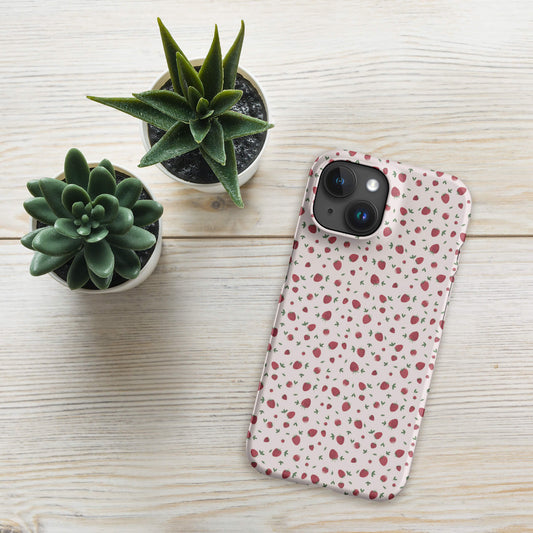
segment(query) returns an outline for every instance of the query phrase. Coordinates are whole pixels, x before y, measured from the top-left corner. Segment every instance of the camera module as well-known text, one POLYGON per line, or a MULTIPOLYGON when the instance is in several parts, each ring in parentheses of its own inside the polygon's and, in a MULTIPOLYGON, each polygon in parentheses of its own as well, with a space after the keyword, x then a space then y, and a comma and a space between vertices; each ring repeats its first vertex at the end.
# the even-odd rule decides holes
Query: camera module
POLYGON ((313 213, 317 222, 325 229, 356 237, 367 237, 377 231, 382 222, 386 206, 389 189, 389 183, 386 175, 377 168, 345 160, 332 160, 323 170, 320 176, 313 205, 313 213))

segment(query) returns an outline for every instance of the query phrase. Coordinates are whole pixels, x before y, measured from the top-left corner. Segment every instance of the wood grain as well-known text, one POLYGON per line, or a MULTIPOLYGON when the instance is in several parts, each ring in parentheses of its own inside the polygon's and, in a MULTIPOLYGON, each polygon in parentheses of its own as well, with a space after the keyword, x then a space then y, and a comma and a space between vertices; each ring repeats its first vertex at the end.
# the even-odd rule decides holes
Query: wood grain
POLYGON ((205 55, 214 23, 218 21, 224 50, 230 45, 242 16, 248 24, 242 62, 260 81, 269 99, 275 128, 256 177, 244 188, 245 210, 233 208, 226 195, 209 195, 186 189, 151 167, 137 171, 166 207, 165 228, 166 236, 291 236, 308 169, 316 156, 329 148, 346 147, 453 173, 465 180, 475 199, 471 235, 533 235, 533 216, 509 216, 533 211, 529 171, 532 167, 533 63, 532 9, 529 0, 502 2, 444 0, 428 2, 417 0, 378 3, 371 1, 290 2, 234 0, 229 10, 225 2, 203 1, 188 3, 186 9, 171 1, 70 2, 21 0, 3 11, 4 32, 0 32, 0 76, 5 107, 3 111, 0 186, 0 237, 20 237, 27 229, 27 217, 20 205, 27 194, 23 185, 28 178, 57 174, 67 150, 75 144, 93 161, 105 157, 134 170, 143 152, 137 120, 83 98, 88 94, 125 96, 148 88, 165 66, 155 18, 160 15, 191 57, 205 55))
POLYGON ((465 245, 411 479, 400 498, 382 505, 263 477, 246 464, 244 440, 273 316, 291 245, 291 239, 267 239, 166 239, 160 264, 151 278, 136 290, 126 294, 89 296, 70 292, 48 277, 32 278, 26 273, 31 254, 13 242, 1 242, 0 293, 10 309, 3 314, 0 354, 0 492, 0 531, 49 533, 53 532, 312 531, 397 531, 524 532, 533 524, 533 428, 530 414, 533 407, 533 335, 529 326, 533 319, 533 299, 523 297, 533 289, 533 239, 471 239, 465 245))

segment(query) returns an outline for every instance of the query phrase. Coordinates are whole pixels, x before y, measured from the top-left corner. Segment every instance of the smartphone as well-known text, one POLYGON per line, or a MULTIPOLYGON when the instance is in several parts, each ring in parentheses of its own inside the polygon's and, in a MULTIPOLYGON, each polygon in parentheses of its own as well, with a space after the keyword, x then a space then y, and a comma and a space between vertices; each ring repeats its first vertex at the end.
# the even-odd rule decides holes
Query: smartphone
POLYGON ((393 499, 407 482, 441 337, 446 311, 471 210, 471 197, 466 187, 456 176, 432 170, 425 170, 354 151, 336 150, 318 156, 311 169, 297 224, 288 270, 281 294, 247 438, 247 453, 253 468, 269 476, 332 489, 373 500, 393 499))

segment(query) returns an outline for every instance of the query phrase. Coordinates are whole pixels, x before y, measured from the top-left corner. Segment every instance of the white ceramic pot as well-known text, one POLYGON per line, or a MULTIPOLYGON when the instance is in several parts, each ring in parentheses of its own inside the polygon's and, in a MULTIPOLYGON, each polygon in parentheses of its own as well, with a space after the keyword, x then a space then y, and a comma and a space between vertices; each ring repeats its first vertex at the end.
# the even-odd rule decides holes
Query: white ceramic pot
MULTIPOLYGON (((162 246, 162 226, 161 219, 159 219, 159 232, 154 250, 148 261, 142 268, 137 278, 132 279, 108 289, 77 289, 73 292, 80 292, 88 294, 107 294, 123 292, 138 286, 149 277, 157 266, 161 254, 162 246)), ((113 165, 115 170, 132 177, 138 177, 131 172, 117 165, 113 165)), ((67 282, 52 271, 49 275, 68 289, 67 282)), ((144 188, 149 195, 151 199, 154 199, 153 195, 145 183, 141 181, 144 188)), ((37 229, 37 221, 31 218, 31 230, 37 229)), ((63 171, 53 178, 63 180, 65 176, 63 171)), ((99 163, 89 163, 89 168, 94 168, 99 163)))
MULTIPOLYGON (((180 178, 172 173, 160 163, 155 164, 161 171, 174 180, 194 189, 209 193, 216 193, 226 191, 220 182, 204 184, 200 183, 193 183, 180 178)), ((252 178, 258 168, 259 161, 264 151, 268 141, 270 133, 270 128, 266 132, 266 138, 261 150, 253 162, 244 170, 238 174, 239 185, 242 186, 252 178)), ((264 104, 267 116, 266 121, 271 122, 270 113, 265 95, 257 81, 246 70, 239 66, 237 71, 252 84, 262 99, 264 104)), ((141 120, 141 135, 144 146, 147 152, 151 147, 148 132, 148 124, 141 120)), ((156 90, 160 89, 170 78, 168 71, 166 71, 155 81, 151 89, 156 90)), ((203 59, 194 59, 190 61, 193 66, 199 66, 203 64, 203 59)))

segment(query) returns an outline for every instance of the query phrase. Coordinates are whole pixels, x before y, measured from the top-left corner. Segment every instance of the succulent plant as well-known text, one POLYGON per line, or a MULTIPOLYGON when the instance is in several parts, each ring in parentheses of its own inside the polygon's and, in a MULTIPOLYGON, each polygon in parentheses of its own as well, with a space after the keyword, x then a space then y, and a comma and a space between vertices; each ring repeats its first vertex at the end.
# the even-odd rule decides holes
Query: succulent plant
POLYGON ((36 276, 45 274, 57 269, 72 259, 67 276, 67 283, 71 290, 83 287, 90 279, 99 290, 108 288, 115 272, 127 280, 138 277, 141 267, 140 260, 135 251, 146 250, 155 245, 156 237, 143 227, 157 221, 163 212, 162 206, 154 200, 138 199, 144 187, 139 179, 130 176, 117 184, 114 166, 106 158, 90 171, 85 156, 78 150, 73 148, 66 155, 64 168, 65 180, 46 178, 29 181, 26 186, 34 198, 23 203, 28 214, 44 225, 25 235, 21 240, 24 246, 35 251, 30 268, 30 273, 36 276))
POLYGON ((202 156, 238 207, 243 207, 238 180, 238 174, 233 139, 259 133, 273 126, 262 120, 230 110, 242 97, 242 91, 235 89, 237 71, 244 35, 244 22, 241 20, 241 27, 236 39, 223 59, 222 56, 217 25, 210 49, 199 71, 193 67, 160 19, 158 19, 159 26, 173 90, 152 90, 135 94, 130 98, 107 98, 87 96, 92 100, 122 111, 167 132, 143 157, 139 166, 149 166, 189 152, 198 148, 202 156))

